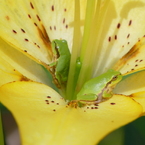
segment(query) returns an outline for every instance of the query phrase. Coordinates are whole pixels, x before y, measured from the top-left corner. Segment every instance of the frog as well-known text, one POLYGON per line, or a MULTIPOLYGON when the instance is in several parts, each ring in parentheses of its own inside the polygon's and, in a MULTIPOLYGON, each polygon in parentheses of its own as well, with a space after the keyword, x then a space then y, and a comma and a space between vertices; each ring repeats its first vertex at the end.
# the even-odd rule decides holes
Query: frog
POLYGON ((58 83, 61 87, 62 84, 66 84, 68 76, 69 68, 70 60, 71 56, 67 42, 68 41, 61 39, 63 40, 60 40, 56 39, 52 41, 51 45, 53 56, 53 62, 48 66, 51 68, 51 72, 55 81, 58 87, 58 83))
POLYGON ((108 99, 113 96, 113 90, 116 85, 122 80, 122 74, 118 71, 112 70, 114 69, 109 69, 108 71, 104 73, 99 76, 93 78, 84 83, 84 84, 79 92, 76 97, 77 101, 81 102, 82 103, 88 103, 93 104, 91 103, 97 104, 107 99, 108 99))

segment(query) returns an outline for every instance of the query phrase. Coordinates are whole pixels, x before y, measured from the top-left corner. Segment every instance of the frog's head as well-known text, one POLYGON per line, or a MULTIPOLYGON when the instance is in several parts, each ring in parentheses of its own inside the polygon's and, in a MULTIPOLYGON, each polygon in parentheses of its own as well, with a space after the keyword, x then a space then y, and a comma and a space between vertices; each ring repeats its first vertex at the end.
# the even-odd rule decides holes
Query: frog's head
POLYGON ((111 79, 110 84, 109 86, 114 87, 116 87, 114 86, 122 80, 122 76, 120 72, 118 71, 116 71, 112 69, 111 69, 107 72, 111 75, 111 79))

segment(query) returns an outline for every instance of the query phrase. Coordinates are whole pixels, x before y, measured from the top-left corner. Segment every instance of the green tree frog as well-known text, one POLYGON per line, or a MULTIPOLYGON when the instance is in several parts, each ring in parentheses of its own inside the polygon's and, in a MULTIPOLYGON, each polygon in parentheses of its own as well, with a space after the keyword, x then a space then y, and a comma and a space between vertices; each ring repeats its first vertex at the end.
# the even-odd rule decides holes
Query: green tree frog
POLYGON ((63 84, 67 84, 66 83, 68 76, 69 67, 70 63, 70 59, 71 55, 68 47, 67 42, 66 40, 59 40, 55 39, 57 40, 53 40, 51 44, 52 48, 53 56, 53 62, 49 65, 51 68, 51 72, 55 81, 58 80, 56 81, 60 84, 59 85, 63 84))
POLYGON ((107 72, 99 76, 92 79, 91 79, 85 83, 80 91, 77 95, 77 99, 79 102, 86 103, 93 103, 95 104, 100 102, 104 100, 105 99, 110 98, 113 94, 112 89, 113 91, 113 89, 116 85, 117 83, 121 81, 122 77, 121 73, 112 69, 109 69, 107 72))

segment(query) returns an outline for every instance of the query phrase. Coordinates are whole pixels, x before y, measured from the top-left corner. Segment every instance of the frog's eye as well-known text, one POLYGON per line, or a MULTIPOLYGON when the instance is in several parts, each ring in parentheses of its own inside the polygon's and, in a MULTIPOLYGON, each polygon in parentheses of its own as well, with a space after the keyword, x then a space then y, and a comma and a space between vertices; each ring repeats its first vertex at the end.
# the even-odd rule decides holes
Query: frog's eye
POLYGON ((116 76, 114 76, 112 80, 113 81, 117 80, 119 78, 116 76))

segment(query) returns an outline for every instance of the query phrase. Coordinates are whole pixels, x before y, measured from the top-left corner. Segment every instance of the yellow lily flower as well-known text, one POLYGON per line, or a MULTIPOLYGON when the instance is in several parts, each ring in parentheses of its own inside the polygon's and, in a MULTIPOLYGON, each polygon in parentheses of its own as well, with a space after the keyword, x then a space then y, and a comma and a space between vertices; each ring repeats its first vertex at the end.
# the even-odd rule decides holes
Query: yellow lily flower
POLYGON ((56 2, 55 0, 27 0, 23 1, 15 0, 0 0, 0 76, 1 80, 0 85, 0 100, 13 114, 18 124, 21 136, 22 145, 68 145, 93 145, 100 142, 99 141, 105 136, 112 131, 136 119, 144 114, 145 106, 145 83, 141 81, 144 75, 144 69, 145 65, 144 60, 145 55, 144 51, 145 47, 144 43, 145 25, 145 4, 144 0, 135 1, 125 0, 60 0, 56 2), (110 68, 120 71, 124 78, 114 89, 114 95, 109 99, 98 104, 87 104, 80 106, 76 103, 71 103, 76 99, 75 96, 86 81, 103 73, 110 68), (54 39, 65 39, 68 43, 71 54, 70 68, 68 77, 68 81, 65 87, 57 88, 52 82, 49 65, 54 61, 51 44, 54 39), (80 55, 82 66, 79 75, 77 85, 74 80, 77 59, 80 55))

